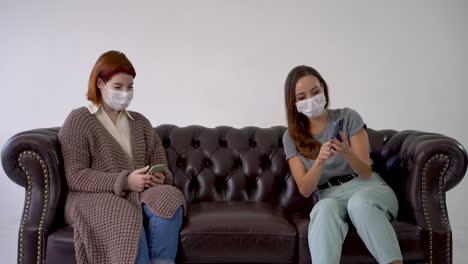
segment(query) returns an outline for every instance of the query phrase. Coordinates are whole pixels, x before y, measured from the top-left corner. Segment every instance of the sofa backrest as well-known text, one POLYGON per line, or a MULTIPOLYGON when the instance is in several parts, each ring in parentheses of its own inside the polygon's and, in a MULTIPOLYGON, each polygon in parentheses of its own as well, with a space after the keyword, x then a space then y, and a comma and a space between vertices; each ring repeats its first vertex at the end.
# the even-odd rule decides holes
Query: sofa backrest
POLYGON ((172 125, 162 125, 155 128, 166 151, 169 169, 174 173, 174 183, 184 194, 188 203, 207 201, 260 201, 273 204, 291 211, 297 211, 310 212, 316 198, 313 194, 309 199, 301 196, 285 159, 282 142, 282 136, 286 128, 279 126, 269 128, 247 127, 241 129, 224 126, 213 128, 198 126, 179 127, 172 125))

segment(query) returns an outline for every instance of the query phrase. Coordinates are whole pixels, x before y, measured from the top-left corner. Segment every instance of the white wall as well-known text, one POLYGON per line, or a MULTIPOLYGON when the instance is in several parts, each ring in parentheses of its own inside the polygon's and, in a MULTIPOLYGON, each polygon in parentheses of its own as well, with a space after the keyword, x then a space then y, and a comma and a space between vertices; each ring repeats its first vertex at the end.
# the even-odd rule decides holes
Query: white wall
MULTIPOLYGON (((286 75, 295 65, 304 64, 316 67, 330 84, 332 107, 350 107, 358 110, 371 128, 412 129, 442 133, 455 138, 468 148, 466 78, 468 66, 468 1, 362 1, 121 1, 0 1, 0 50, 1 112, 0 146, 16 132, 41 127, 60 126, 71 109, 87 103, 84 96, 90 71, 98 55, 112 48, 125 52, 137 69, 135 96, 130 108, 144 113, 154 124, 171 123, 182 126, 193 124, 209 126, 228 125, 238 127, 254 125, 263 127, 284 124, 283 86, 286 75)), ((24 190, 11 182, 1 169, 0 174, 1 196, 0 253, 10 264, 16 260, 16 234, 24 197, 24 190)), ((468 224, 462 222, 468 217, 464 200, 468 185, 466 180, 448 194, 448 208, 454 234, 456 264, 466 257, 468 224)))

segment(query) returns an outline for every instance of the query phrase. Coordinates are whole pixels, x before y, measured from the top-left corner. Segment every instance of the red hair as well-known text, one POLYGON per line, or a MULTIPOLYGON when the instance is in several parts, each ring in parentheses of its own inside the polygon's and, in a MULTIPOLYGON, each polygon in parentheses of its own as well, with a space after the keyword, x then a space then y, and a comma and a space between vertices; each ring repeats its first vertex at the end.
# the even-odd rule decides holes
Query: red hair
POLYGON ((87 95, 87 99, 98 105, 102 103, 102 96, 100 91, 97 86, 97 82, 98 78, 102 79, 105 82, 109 81, 113 76, 119 73, 125 73, 130 75, 134 78, 136 75, 135 69, 124 53, 117 51, 108 51, 100 56, 96 62, 92 70, 90 75, 87 95))

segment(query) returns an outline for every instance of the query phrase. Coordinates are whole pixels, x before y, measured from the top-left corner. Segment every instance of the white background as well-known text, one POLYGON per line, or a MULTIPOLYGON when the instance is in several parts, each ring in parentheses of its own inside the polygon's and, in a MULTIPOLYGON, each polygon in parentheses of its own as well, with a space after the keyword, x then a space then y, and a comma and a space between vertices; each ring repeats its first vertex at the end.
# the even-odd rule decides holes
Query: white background
MULTIPOLYGON (((17 132, 35 128, 60 126, 71 109, 87 104, 85 94, 90 71, 99 55, 110 49, 124 51, 136 67, 135 96, 130 108, 146 115, 154 125, 169 123, 181 126, 193 124, 208 126, 228 125, 236 127, 285 125, 283 86, 286 75, 294 66, 304 64, 317 68, 329 83, 332 108, 351 107, 358 111, 371 129, 410 129, 441 133, 457 139, 467 148, 468 144, 466 101, 468 97, 466 82, 468 64, 468 1, 371 1, 143 1, 0 1, 0 52, 1 116, 0 145, 17 132)), ((0 254, 3 263, 14 263, 16 259, 17 232, 24 199, 24 189, 12 183, 1 169, 0 174, 0 254)), ((453 231, 455 263, 462 263, 468 255, 468 224, 464 221, 468 216, 465 200, 468 184, 466 180, 448 193, 448 209, 453 231)))

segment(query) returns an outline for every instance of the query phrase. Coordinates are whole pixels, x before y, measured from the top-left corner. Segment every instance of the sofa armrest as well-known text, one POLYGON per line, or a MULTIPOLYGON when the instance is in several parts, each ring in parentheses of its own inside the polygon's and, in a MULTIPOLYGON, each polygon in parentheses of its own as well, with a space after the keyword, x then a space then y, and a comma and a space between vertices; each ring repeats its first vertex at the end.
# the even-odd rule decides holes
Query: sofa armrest
POLYGON ((63 173, 63 163, 60 151, 60 145, 58 139, 58 128, 52 128, 48 129, 39 129, 27 131, 18 134, 9 139, 2 149, 1 157, 3 167, 8 177, 14 182, 25 188, 25 202, 22 216, 20 223, 18 245, 18 263, 39 263, 44 260, 44 246, 47 240, 47 235, 50 234, 63 218, 63 206, 65 201, 66 183, 63 173))
POLYGON ((445 194, 462 180, 467 168, 467 152, 458 141, 442 135, 413 131, 403 131, 394 135, 387 143, 382 150, 382 155, 386 161, 386 166, 389 176, 397 179, 398 190, 396 192, 400 201, 400 213, 404 214, 408 219, 427 231, 439 234, 446 234, 451 232, 446 203, 445 194))

